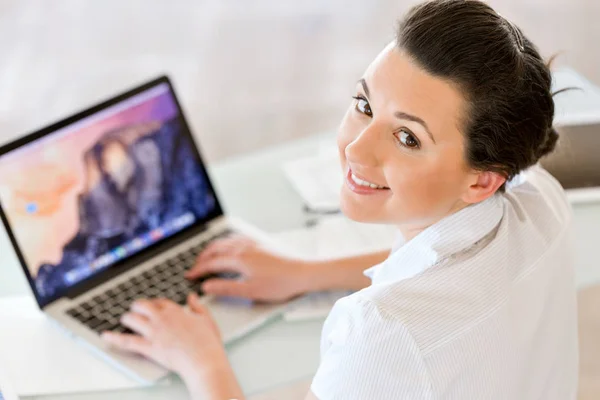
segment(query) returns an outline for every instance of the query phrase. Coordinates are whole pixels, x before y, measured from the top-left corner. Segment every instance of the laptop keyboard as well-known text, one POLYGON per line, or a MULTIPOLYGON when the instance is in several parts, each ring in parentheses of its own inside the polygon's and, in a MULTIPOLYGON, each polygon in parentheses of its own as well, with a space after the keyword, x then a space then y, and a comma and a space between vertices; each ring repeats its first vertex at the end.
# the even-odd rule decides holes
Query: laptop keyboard
POLYGON ((69 315, 98 333, 108 330, 125 333, 133 332, 119 323, 120 317, 127 311, 135 300, 147 298, 167 298, 179 304, 184 305, 190 292, 201 294, 201 285, 205 280, 215 277, 230 279, 235 279, 238 275, 234 273, 216 274, 207 275, 194 281, 189 281, 184 277, 184 273, 193 266, 198 254, 212 241, 229 235, 232 231, 226 230, 186 250, 121 284, 67 311, 69 315))

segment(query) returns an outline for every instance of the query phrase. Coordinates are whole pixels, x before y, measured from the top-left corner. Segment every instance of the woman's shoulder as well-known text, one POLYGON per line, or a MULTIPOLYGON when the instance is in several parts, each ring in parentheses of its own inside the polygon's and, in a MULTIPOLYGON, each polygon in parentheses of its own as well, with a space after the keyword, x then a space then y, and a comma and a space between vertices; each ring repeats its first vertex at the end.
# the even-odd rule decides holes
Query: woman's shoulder
POLYGON ((511 205, 529 212, 529 213, 546 214, 548 217, 553 216, 563 223, 571 219, 571 209, 564 190, 560 184, 551 174, 538 164, 527 169, 507 183, 505 197, 511 205))
POLYGON ((387 338, 395 338, 394 342, 399 346, 398 338, 403 337, 411 338, 410 342, 414 342, 407 326, 404 325, 401 315, 390 314, 386 307, 382 307, 381 300, 370 295, 368 291, 361 290, 343 298, 337 301, 331 311, 323 327, 323 339, 327 347, 332 344, 341 344, 351 341, 356 345, 360 343, 371 346, 381 343, 385 344, 387 338))
POLYGON ((336 302, 329 315, 324 328, 327 330, 327 325, 334 326, 345 326, 359 329, 363 332, 380 332, 405 331, 410 330, 410 314, 422 307, 410 302, 404 302, 406 307, 397 307, 408 299, 407 293, 402 290, 383 291, 381 286, 371 286, 340 299, 336 302))

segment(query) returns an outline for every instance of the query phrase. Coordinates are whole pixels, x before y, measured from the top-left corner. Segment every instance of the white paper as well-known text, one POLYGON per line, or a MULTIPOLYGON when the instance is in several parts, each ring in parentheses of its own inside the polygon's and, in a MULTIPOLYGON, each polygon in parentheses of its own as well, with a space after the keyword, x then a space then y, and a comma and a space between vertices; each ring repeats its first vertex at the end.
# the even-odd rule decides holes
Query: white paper
POLYGON ((555 108, 555 115, 554 124, 559 125, 587 124, 600 122, 600 88, 599 88, 577 72, 569 68, 562 68, 553 72, 553 91, 571 87, 578 88, 560 93, 554 96, 555 108))
MULTIPOLYGON (((343 215, 321 218, 317 225, 313 227, 280 233, 276 236, 278 241, 288 248, 291 253, 301 258, 315 259, 334 259, 365 254, 392 249, 399 238, 399 231, 395 227, 387 225, 358 223, 349 219, 343 215)), ((283 317, 289 321, 322 318, 326 317, 337 300, 349 294, 349 291, 336 291, 332 292, 318 292, 305 295, 290 304, 286 309, 283 317)))
POLYGON ((302 198, 307 206, 314 210, 326 211, 339 209, 339 198, 343 177, 337 152, 327 152, 321 151, 318 155, 286 162, 282 167, 285 174, 294 188, 302 198))
POLYGON ((272 235, 274 239, 278 243, 278 247, 284 255, 290 256, 303 259, 318 259, 316 239, 317 240, 316 228, 303 228, 277 233, 272 235))
POLYGON ((7 379, 12 385, 19 396, 29 396, 129 389, 143 387, 142 383, 133 380, 113 368, 92 354, 54 326, 38 308, 33 299, 26 297, 0 297, 0 364, 3 368, 7 379))
POLYGON ((315 228, 316 234, 316 253, 319 258, 326 259, 340 258, 345 257, 376 252, 384 250, 390 250, 399 236, 399 232, 396 227, 390 225, 361 223, 353 221, 342 215, 338 215, 321 219, 315 228))

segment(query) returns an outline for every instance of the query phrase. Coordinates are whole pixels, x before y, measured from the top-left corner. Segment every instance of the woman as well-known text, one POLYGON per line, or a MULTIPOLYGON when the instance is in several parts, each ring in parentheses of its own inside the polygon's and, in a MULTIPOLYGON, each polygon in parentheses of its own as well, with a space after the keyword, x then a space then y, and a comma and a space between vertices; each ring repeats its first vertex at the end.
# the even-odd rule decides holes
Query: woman
MULTIPOLYGON (((281 300, 309 290, 332 288, 363 289, 337 302, 323 327, 321 362, 306 399, 546 399, 575 399, 577 376, 577 350, 575 295, 569 235, 571 214, 562 189, 551 176, 535 164, 554 148, 558 137, 552 125, 554 111, 550 73, 533 44, 519 30, 484 3, 473 0, 437 0, 414 7, 399 25, 396 39, 374 60, 356 86, 356 95, 341 124, 338 141, 341 163, 346 179, 341 195, 342 212, 356 221, 396 224, 404 240, 384 261, 381 254, 323 264, 281 259, 240 238, 215 243, 201 255, 191 277, 232 268, 247 277, 243 282, 209 281, 204 286, 207 293, 240 296, 263 300, 281 300)), ((242 394, 229 365, 214 324, 195 296, 189 298, 190 313, 165 300, 138 301, 122 321, 140 336, 106 334, 106 340, 117 347, 142 354, 179 373, 196 399, 242 398, 242 394)))

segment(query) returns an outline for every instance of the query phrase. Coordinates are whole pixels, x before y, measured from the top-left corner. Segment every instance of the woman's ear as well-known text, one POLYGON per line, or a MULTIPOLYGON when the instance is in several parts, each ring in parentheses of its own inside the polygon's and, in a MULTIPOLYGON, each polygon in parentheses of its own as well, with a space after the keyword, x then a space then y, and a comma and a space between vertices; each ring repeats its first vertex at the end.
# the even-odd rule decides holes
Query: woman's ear
POLYGON ((481 171, 474 174, 473 179, 465 194, 463 196, 462 200, 468 204, 472 204, 480 202, 490 197, 506 182, 506 178, 502 175, 496 172, 488 171, 481 171))

